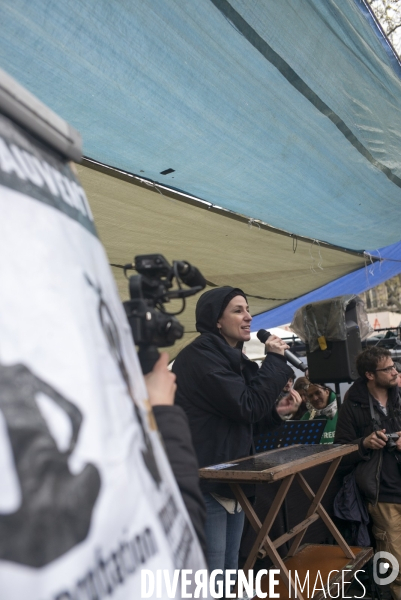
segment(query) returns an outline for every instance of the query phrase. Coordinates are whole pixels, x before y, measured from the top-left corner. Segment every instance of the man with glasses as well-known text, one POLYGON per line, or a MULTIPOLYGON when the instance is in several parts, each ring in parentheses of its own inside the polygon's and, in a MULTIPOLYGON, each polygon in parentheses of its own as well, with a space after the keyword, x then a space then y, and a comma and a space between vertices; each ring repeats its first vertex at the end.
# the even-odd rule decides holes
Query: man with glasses
POLYGON ((401 390, 401 363, 399 362, 394 362, 395 367, 397 371, 397 384, 398 382, 399 394, 401 390))
MULTIPOLYGON (((365 350, 357 357, 356 364, 360 378, 352 385, 339 413, 336 433, 334 443, 356 443, 359 447, 359 451, 349 456, 355 466, 355 475, 357 484, 368 504, 368 508, 373 524, 372 530, 376 541, 377 550, 389 552, 394 555, 401 565, 401 411, 398 389, 397 372, 389 351, 379 347, 372 347, 365 350), (388 439, 388 434, 393 434, 393 438, 388 439)), ((390 586, 394 600, 401 600, 401 577, 399 571, 397 578, 390 586)))

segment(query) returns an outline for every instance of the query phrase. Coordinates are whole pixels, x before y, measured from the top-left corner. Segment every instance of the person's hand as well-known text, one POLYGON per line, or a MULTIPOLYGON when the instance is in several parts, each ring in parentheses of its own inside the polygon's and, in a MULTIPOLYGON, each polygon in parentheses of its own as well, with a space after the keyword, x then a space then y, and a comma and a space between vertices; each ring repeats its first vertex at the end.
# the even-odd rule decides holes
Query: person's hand
MULTIPOLYGON (((363 440, 362 444, 365 449, 377 450, 382 448, 386 446, 387 439, 385 435, 385 429, 383 429, 372 433, 363 440)), ((398 440, 397 442, 397 443, 401 440, 398 440)))
POLYGON ((159 405, 173 405, 174 403, 175 392, 177 387, 175 382, 176 378, 175 374, 168 370, 168 354, 164 352, 161 354, 152 371, 145 376, 145 383, 147 388, 149 401, 152 407, 159 405))
POLYGON ((280 416, 284 416, 288 414, 292 414, 296 413, 299 407, 302 402, 302 398, 296 390, 293 389, 277 403, 276 408, 277 411, 280 416))
POLYGON ((268 352, 284 355, 284 351, 289 348, 288 344, 285 343, 280 337, 273 335, 267 339, 267 340, 265 344, 266 350, 268 352))
POLYGON ((397 431, 399 432, 395 432, 397 433, 399 437, 396 443, 396 450, 400 451, 401 453, 401 431, 397 431))

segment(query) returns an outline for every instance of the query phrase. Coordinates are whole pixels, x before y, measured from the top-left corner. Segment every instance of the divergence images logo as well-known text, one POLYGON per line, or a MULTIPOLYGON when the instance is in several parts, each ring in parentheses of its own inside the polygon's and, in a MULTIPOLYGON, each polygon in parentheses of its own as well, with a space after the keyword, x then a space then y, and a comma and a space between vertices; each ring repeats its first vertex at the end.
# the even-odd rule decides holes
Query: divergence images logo
POLYGON ((392 583, 396 578, 398 574, 399 570, 399 565, 398 561, 395 556, 390 553, 384 551, 380 551, 374 555, 373 564, 373 577, 376 584, 383 585, 387 585, 392 583), (381 576, 387 574, 386 578, 381 576))

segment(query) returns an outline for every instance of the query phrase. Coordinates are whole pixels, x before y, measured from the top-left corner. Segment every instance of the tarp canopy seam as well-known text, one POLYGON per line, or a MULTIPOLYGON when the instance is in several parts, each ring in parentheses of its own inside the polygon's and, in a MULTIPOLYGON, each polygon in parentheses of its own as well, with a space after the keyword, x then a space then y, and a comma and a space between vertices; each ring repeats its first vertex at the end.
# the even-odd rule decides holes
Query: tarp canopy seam
POLYGON ((399 241, 399 221, 401 214, 400 187, 394 183, 401 178, 401 79, 387 48, 356 0, 314 0, 242 0, 190 2, 179 0, 122 0, 112 4, 106 0, 66 0, 62 3, 50 3, 45 0, 2 0, 1 11, 0 61, 6 71, 83 134, 84 154, 100 162, 145 177, 155 185, 162 182, 212 204, 297 235, 356 250, 384 246, 399 241), (287 78, 254 46, 222 12, 224 7, 244 23, 262 50, 269 51, 282 66, 287 78))
MULTIPOLYGON (((288 231, 274 227, 262 221, 213 204, 209 202, 180 190, 151 181, 136 174, 127 172, 109 165, 103 164, 89 157, 84 157, 81 164, 84 166, 94 170, 122 180, 134 185, 142 186, 154 192, 158 192, 167 198, 170 197, 182 202, 192 204, 198 208, 218 213, 225 217, 240 221, 245 223, 250 227, 254 226, 258 228, 267 230, 291 238, 297 243, 298 240, 337 250, 357 256, 366 256, 365 250, 357 250, 346 248, 320 240, 294 234, 288 231)), ((293 251, 296 252, 296 243, 293 251)), ((373 256, 374 261, 379 259, 373 256)))
POLYGON ((240 34, 244 36, 258 51, 265 58, 281 73, 286 80, 316 108, 320 112, 330 120, 358 152, 397 186, 401 188, 401 179, 391 171, 388 167, 376 160, 363 144, 358 139, 342 119, 315 93, 277 52, 264 40, 257 33, 237 11, 236 12, 227 0, 210 0, 233 24, 240 34))

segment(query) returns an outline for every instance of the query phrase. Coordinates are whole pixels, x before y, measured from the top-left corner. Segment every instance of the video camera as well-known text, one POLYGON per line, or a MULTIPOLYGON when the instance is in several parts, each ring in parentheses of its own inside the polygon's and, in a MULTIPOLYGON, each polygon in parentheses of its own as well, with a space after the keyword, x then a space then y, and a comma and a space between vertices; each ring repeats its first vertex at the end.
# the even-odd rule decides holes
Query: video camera
POLYGON ((206 285, 206 281, 198 269, 185 261, 173 261, 172 267, 161 254, 137 255, 133 264, 124 265, 124 273, 129 281, 129 288, 130 300, 123 303, 132 332, 135 344, 139 347, 138 355, 143 373, 149 373, 160 356, 157 347, 165 347, 172 346, 176 340, 182 338, 184 332, 184 328, 175 317, 183 312, 185 308, 185 298, 201 291, 206 285), (177 313, 168 313, 163 305, 172 299, 182 299, 183 303, 181 308, 177 313), (127 271, 134 268, 139 274, 128 278, 127 271), (172 289, 174 277, 177 281, 178 289, 172 289), (190 289, 182 289, 181 283, 185 284, 190 289))

